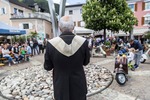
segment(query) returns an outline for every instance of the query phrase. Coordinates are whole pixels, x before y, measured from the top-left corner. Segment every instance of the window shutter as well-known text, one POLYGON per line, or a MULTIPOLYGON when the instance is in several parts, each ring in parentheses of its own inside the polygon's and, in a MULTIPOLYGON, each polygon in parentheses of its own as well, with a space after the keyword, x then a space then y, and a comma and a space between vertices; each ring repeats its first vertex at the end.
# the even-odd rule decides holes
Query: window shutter
POLYGON ((19 25, 19 29, 23 29, 23 24, 21 22, 19 25))
POLYGON ((85 26, 85 22, 81 21, 80 23, 81 27, 84 27, 85 26))
POLYGON ((5 6, 4 11, 5 9, 5 15, 7 12, 7 10, 5 6))
POLYGON ((76 22, 74 22, 74 26, 76 26, 76 22))
POLYGON ((146 18, 142 17, 142 21, 141 24, 144 25, 144 21, 145 19, 146 18))
POLYGON ((135 6, 134 9, 134 11, 137 11, 137 3, 133 6, 135 6))
POLYGON ((82 26, 80 25, 80 21, 78 21, 78 27, 82 26))
POLYGON ((29 29, 33 29, 33 27, 32 23, 29 23, 29 29))
POLYGON ((2 8, 0 8, 0 14, 2 14, 2 8))
POLYGON ((143 2, 142 5, 142 10, 145 10, 145 2, 143 2))

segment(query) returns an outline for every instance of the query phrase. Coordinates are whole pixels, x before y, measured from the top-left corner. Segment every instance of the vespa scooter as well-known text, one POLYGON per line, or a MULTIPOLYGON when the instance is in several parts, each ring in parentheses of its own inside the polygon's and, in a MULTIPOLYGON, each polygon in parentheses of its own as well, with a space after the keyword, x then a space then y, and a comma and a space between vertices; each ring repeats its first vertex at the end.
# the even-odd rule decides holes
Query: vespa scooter
POLYGON ((103 50, 102 45, 100 45, 98 46, 93 48, 92 51, 92 57, 96 57, 95 56, 97 57, 102 56, 106 58, 106 52, 103 50))
POLYGON ((126 59, 125 55, 118 55, 118 56, 115 60, 115 66, 114 73, 116 73, 115 78, 118 84, 120 85, 124 85, 126 82, 128 80, 126 75, 128 74, 128 70, 127 57, 126 59))
POLYGON ((150 43, 148 46, 148 50, 143 54, 142 55, 140 61, 142 63, 143 63, 148 59, 150 59, 150 43))

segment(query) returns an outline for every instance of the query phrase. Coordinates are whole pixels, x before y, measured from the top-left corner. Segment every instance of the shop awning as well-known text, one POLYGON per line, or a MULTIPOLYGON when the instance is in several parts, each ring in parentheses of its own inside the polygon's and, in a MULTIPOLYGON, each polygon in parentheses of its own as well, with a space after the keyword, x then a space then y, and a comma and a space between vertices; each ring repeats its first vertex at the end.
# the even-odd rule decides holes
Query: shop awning
POLYGON ((126 33, 122 31, 118 31, 120 32, 118 33, 113 34, 116 36, 129 36, 129 33, 126 33))
POLYGON ((74 29, 74 33, 78 35, 88 35, 93 33, 95 31, 93 30, 82 27, 75 27, 74 29))
POLYGON ((133 35, 136 36, 144 35, 148 30, 149 32, 149 28, 135 28, 133 31, 133 35))
MULTIPOLYGON (((133 33, 134 36, 139 36, 143 35, 148 31, 150 30, 147 28, 134 28, 133 33)), ((115 36, 129 36, 129 33, 126 33, 122 31, 119 31, 119 33, 115 33, 115 36)))
POLYGON ((26 31, 25 30, 21 30, 17 28, 10 26, 2 22, 0 22, 0 35, 21 35, 26 34, 26 31))

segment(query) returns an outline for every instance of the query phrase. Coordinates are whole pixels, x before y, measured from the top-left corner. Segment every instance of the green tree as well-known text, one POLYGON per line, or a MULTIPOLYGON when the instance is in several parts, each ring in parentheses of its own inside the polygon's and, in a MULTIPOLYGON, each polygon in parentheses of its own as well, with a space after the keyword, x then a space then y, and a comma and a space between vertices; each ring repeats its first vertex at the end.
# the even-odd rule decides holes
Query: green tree
POLYGON ((13 36, 12 41, 13 43, 17 42, 20 43, 24 43, 26 41, 26 37, 24 36, 13 36))
POLYGON ((45 10, 45 12, 49 12, 48 1, 46 0, 35 0, 33 1, 39 5, 39 6, 45 10))
POLYGON ((31 32, 30 35, 33 39, 34 38, 38 37, 38 33, 35 31, 36 32, 31 32))
POLYGON ((150 39, 150 31, 148 31, 144 37, 147 39, 150 39))
POLYGON ((84 6, 83 4, 82 10, 83 8, 82 15, 84 22, 85 20, 86 27, 92 29, 96 31, 102 30, 103 28, 104 32, 104 40, 106 40, 106 30, 111 30, 113 32, 119 32, 119 30, 121 30, 125 32, 128 32, 132 30, 134 25, 138 24, 137 23, 137 19, 135 18, 133 13, 128 6, 126 2, 126 0, 88 0, 84 6))

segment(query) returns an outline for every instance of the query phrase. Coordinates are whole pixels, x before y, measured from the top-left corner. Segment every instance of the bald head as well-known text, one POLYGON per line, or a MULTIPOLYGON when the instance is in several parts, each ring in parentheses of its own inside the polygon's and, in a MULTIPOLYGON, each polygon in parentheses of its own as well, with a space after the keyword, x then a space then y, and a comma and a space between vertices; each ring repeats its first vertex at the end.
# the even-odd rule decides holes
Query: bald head
POLYGON ((71 17, 69 16, 63 16, 62 19, 63 20, 66 22, 70 20, 71 17))
POLYGON ((71 16, 64 16, 60 19, 59 23, 59 27, 62 33, 63 32, 72 32, 74 28, 74 24, 73 20, 71 16))

